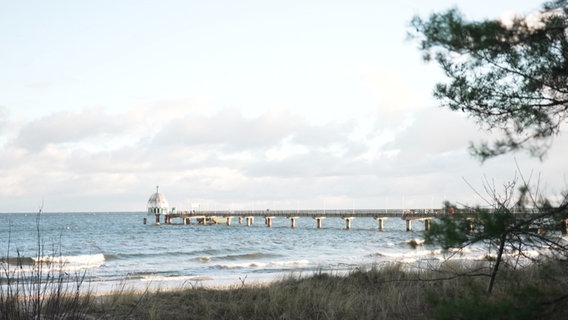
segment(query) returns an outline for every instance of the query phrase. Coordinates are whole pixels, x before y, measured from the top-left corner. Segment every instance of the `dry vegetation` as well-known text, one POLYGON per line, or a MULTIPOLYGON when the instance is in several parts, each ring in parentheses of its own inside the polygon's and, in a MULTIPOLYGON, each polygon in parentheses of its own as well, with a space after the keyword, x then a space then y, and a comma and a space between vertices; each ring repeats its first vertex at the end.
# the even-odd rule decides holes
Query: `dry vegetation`
POLYGON ((459 264, 449 263, 439 270, 404 271, 400 265, 393 265, 385 268, 355 271, 346 276, 330 275, 322 272, 305 278, 292 276, 268 285, 245 285, 221 290, 199 287, 174 291, 137 294, 122 292, 101 298, 89 307, 89 319, 565 319, 564 311, 568 305, 566 295, 568 291, 568 270, 566 262, 556 262, 519 270, 503 270, 493 294, 488 297, 485 292, 487 277, 479 274, 487 272, 483 268, 473 271, 459 264))
POLYGON ((83 283, 75 278, 61 278, 65 275, 56 276, 47 284, 30 283, 18 284, 15 277, 8 284, 4 278, 0 292, 0 319, 242 319, 565 319, 564 311, 568 305, 568 261, 554 261, 549 263, 516 270, 504 268, 500 273, 494 292, 488 297, 486 291, 488 268, 481 265, 467 268, 455 262, 448 262, 438 269, 404 270, 402 265, 394 264, 386 267, 356 270, 345 276, 333 275, 321 272, 305 277, 291 275, 285 279, 262 285, 249 285, 242 279, 242 285, 223 289, 216 289, 197 286, 177 290, 133 293, 125 290, 118 290, 111 294, 99 296, 81 287, 83 283))

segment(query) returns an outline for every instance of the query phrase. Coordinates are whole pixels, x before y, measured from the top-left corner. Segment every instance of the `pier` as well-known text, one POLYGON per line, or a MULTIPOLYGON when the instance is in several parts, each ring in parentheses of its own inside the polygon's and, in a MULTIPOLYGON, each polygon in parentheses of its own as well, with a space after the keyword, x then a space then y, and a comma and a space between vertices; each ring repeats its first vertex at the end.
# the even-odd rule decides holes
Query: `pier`
POLYGON ((412 222, 416 220, 421 220, 425 223, 424 227, 427 231, 430 226, 430 220, 443 213, 441 210, 425 209, 348 209, 302 210, 238 210, 234 211, 226 210, 204 211, 187 211, 173 212, 162 214, 156 213, 156 223, 161 224, 160 216, 163 215, 165 224, 170 224, 174 223, 174 219, 181 219, 181 223, 187 225, 192 224, 192 219, 196 224, 217 223, 225 223, 230 226, 234 218, 238 218, 238 223, 250 226, 254 224, 255 218, 261 218, 267 227, 272 227, 272 221, 276 218, 285 218, 290 220, 290 227, 295 229, 298 218, 312 218, 315 222, 316 228, 321 229, 326 218, 340 218, 344 220, 346 229, 350 229, 354 218, 372 218, 377 221, 379 230, 384 230, 384 220, 391 218, 398 218, 406 221, 406 231, 412 231, 412 222))
MULTIPOLYGON (((292 210, 222 210, 204 211, 200 210, 182 211, 176 211, 175 208, 169 209, 168 202, 163 194, 159 193, 159 189, 157 185, 156 192, 149 198, 147 207, 149 215, 155 215, 156 224, 161 224, 161 216, 164 216, 164 224, 173 224, 175 219, 181 219, 181 224, 190 225, 194 219, 196 224, 208 224, 225 223, 230 226, 233 218, 237 217, 239 224, 245 223, 247 227, 253 225, 256 218, 262 218, 267 227, 272 227, 272 221, 276 218, 283 218, 290 219, 290 228, 296 228, 296 223, 299 218, 312 218, 316 224, 316 228, 321 229, 326 218, 339 218, 345 220, 345 229, 351 229, 352 221, 357 218, 372 218, 377 221, 379 230, 384 230, 384 221, 389 218, 398 218, 406 221, 406 231, 412 231, 412 222, 418 220, 424 221, 424 230, 430 230, 431 220, 442 215, 460 213, 469 223, 473 229, 473 221, 476 217, 476 210, 467 208, 461 209, 452 208, 444 209, 322 209, 316 210, 310 209, 302 210, 298 209, 292 210)), ((538 209, 523 208, 518 211, 514 210, 512 212, 517 218, 524 218, 539 213, 538 209)), ((562 234, 568 234, 568 219, 561 219, 560 226, 562 234)), ((144 225, 148 220, 144 218, 144 225)))
MULTIPOLYGON (((377 228, 384 231, 384 220, 391 218, 405 219, 406 231, 412 231, 412 225, 413 221, 424 221, 424 230, 430 230, 431 220, 443 215, 458 213, 465 215, 465 219, 471 222, 475 217, 475 213, 468 210, 450 210, 446 213, 444 210, 422 209, 329 209, 326 210, 240 210, 234 211, 226 210, 204 211, 186 211, 162 213, 155 213, 156 220, 156 224, 161 224, 161 216, 163 216, 163 224, 177 224, 192 225, 192 220, 197 224, 213 224, 224 223, 231 226, 234 218, 237 218, 239 224, 244 224, 250 227, 255 223, 255 218, 263 220, 265 225, 270 228, 274 219, 279 218, 289 219, 291 228, 296 228, 298 218, 310 218, 315 220, 315 227, 319 229, 323 228, 325 218, 339 218, 345 220, 345 229, 351 229, 352 221, 357 218, 374 218, 377 222, 377 228)), ((561 230, 563 234, 568 234, 568 219, 561 221, 561 230)), ((519 217, 524 217, 536 213, 529 210, 521 212, 513 212, 519 217)))

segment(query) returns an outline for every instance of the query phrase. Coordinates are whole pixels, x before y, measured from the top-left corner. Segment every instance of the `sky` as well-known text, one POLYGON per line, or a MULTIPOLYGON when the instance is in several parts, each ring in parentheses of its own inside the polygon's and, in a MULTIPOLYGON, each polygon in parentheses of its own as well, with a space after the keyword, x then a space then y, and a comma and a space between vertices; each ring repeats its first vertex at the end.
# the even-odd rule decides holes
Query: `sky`
POLYGON ((145 211, 148 200, 158 185, 172 207, 181 210, 195 208, 204 210, 354 208, 439 208, 446 199, 464 205, 485 205, 484 180, 501 192, 503 185, 521 176, 538 184, 540 192, 553 198, 567 188, 566 160, 568 135, 558 136, 543 162, 518 152, 481 163, 468 153, 468 144, 488 138, 466 115, 442 109, 431 94, 436 83, 445 81, 439 66, 423 62, 417 43, 406 39, 411 18, 457 7, 470 19, 498 18, 511 13, 527 14, 541 7, 538 1, 435 0, 421 1, 322 0, 256 1, 135 1, 14 1, 0 0, 0 212, 66 212, 145 211))

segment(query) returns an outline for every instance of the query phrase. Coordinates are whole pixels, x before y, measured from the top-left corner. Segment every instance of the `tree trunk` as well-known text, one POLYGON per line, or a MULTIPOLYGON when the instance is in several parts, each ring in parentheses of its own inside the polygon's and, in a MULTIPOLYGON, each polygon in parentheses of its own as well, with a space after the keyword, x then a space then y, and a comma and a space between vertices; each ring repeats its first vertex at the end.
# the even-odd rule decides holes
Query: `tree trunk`
POLYGON ((498 252, 496 259, 495 264, 492 270, 490 280, 487 291, 488 296, 491 295, 493 288, 495 280, 500 264, 502 260, 502 254, 503 254, 507 236, 505 232, 501 237, 500 240, 498 252))

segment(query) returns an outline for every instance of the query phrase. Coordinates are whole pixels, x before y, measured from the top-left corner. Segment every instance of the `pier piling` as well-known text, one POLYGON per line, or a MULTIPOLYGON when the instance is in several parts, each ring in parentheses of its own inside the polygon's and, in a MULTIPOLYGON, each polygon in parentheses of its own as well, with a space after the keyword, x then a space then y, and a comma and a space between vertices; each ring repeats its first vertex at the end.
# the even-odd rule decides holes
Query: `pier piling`
POLYGON ((343 219, 345 220, 346 224, 346 228, 347 230, 351 229, 351 221, 355 218, 353 217, 344 217, 343 219))
POLYGON ((291 223, 291 227, 292 229, 296 228, 296 219, 299 217, 287 217, 290 219, 291 223))
POLYGON ((316 217, 314 218, 316 221, 316 225, 317 229, 321 229, 322 227, 322 220, 326 218, 324 217, 316 217))
POLYGON ((412 220, 407 219, 406 222, 406 231, 412 231, 412 220))
POLYGON ((383 231, 384 227, 384 222, 385 218, 376 218, 376 219, 378 222, 378 229, 381 231, 383 231))
POLYGON ((467 225, 467 231, 469 232, 473 232, 474 227, 473 226, 473 220, 471 219, 466 219, 467 225))

